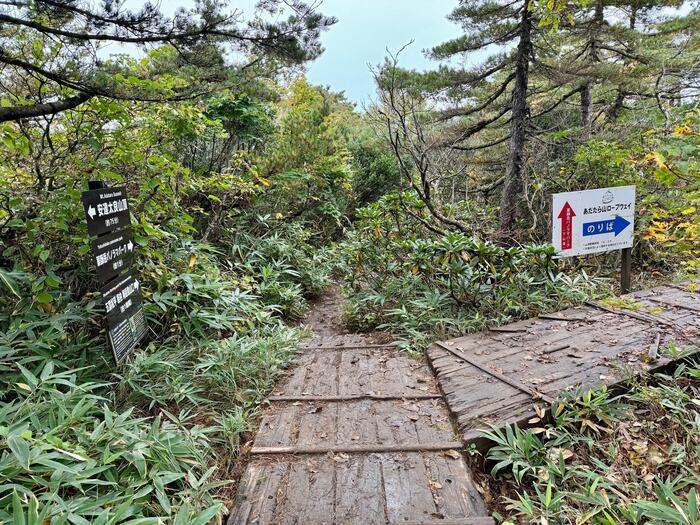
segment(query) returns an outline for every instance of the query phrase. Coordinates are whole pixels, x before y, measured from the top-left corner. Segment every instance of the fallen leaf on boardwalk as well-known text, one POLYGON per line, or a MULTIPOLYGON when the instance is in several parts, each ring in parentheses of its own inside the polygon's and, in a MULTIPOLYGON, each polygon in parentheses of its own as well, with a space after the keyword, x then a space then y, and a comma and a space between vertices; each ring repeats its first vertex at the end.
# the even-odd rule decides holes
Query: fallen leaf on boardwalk
POLYGON ((321 406, 316 406, 314 407, 313 407, 306 413, 310 414, 314 414, 319 412, 323 409, 322 408, 321 406))
POLYGON ((430 480, 430 485, 432 489, 438 490, 442 488, 442 484, 434 480, 430 480))
POLYGON ((655 445, 649 446, 649 459, 652 464, 656 466, 662 465, 665 461, 665 458, 655 445))
POLYGON ((457 450, 451 449, 444 452, 444 455, 451 458, 456 459, 461 459, 461 455, 457 450))
POLYGON ((343 463, 349 461, 349 455, 345 453, 339 453, 333 457, 334 462, 343 463))
POLYGON ((648 450, 648 442, 646 441, 640 441, 640 442, 633 444, 632 447, 637 453, 642 454, 646 454, 648 450))

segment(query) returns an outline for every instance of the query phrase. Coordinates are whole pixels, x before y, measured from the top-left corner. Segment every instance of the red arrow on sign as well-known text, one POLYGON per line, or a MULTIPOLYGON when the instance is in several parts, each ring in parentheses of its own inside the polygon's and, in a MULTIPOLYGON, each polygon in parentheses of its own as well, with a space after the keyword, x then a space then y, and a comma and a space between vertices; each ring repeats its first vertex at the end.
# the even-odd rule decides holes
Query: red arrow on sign
POLYGON ((572 219, 576 214, 573 209, 567 201, 559 213, 558 218, 561 219, 561 250, 567 250, 572 248, 572 219))

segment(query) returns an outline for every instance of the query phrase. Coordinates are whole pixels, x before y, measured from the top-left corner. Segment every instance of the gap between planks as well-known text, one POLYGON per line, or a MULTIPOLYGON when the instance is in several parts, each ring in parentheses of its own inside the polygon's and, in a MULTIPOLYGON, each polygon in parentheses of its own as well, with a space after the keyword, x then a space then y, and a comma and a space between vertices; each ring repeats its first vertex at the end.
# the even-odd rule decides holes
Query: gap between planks
POLYGON ((339 351, 348 350, 381 349, 395 349, 399 346, 395 343, 388 343, 386 344, 373 344, 363 345, 341 346, 300 346, 298 350, 307 351, 339 351))
POLYGON ((304 454, 353 453, 381 453, 404 452, 426 452, 458 449, 456 450, 460 450, 464 447, 461 441, 449 441, 451 442, 416 444, 417 445, 385 445, 377 444, 357 445, 317 446, 298 447, 293 446, 277 447, 252 447, 250 451, 251 455, 262 455, 285 454, 293 455, 304 454))
POLYGON ((485 516, 480 518, 446 518, 441 520, 423 521, 401 521, 402 525, 494 525, 494 519, 485 516))
POLYGON ((417 394, 395 395, 365 394, 358 395, 338 396, 315 396, 311 395, 305 396, 286 396, 284 395, 270 396, 267 399, 272 402, 295 402, 299 401, 322 402, 341 402, 363 400, 390 401, 397 400, 397 401, 408 400, 421 400, 442 399, 442 395, 438 394, 417 394))

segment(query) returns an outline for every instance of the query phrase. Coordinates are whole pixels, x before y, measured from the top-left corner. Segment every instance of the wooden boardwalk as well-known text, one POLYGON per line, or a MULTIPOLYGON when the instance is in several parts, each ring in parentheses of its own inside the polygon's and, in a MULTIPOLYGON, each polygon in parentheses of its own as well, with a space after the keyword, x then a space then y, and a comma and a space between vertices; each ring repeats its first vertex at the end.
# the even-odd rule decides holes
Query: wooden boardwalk
POLYGON ((251 459, 244 474, 228 524, 297 524, 302 525, 339 524, 492 525, 460 451, 462 447, 429 366, 412 358, 381 339, 351 335, 316 336, 302 351, 289 377, 274 390, 251 449, 251 459))
MULTIPOLYGON (((271 396, 250 452, 251 456, 227 525, 260 524, 359 524, 470 525, 492 524, 460 451, 469 443, 485 444, 480 432, 489 425, 527 424, 537 404, 546 407, 566 390, 616 384, 636 373, 665 366, 679 356, 673 351, 696 350, 700 337, 700 295, 686 287, 664 286, 626 296, 623 301, 586 305, 461 338, 436 343, 427 350, 432 368, 403 354, 381 337, 318 334, 303 350, 291 372, 271 396)), ((322 326, 335 314, 325 313, 316 322, 322 326)))
POLYGON ((623 301, 583 306, 493 329, 482 333, 436 343, 428 349, 428 355, 450 410, 457 421, 463 442, 485 446, 480 431, 490 425, 500 427, 512 423, 523 425, 535 415, 534 404, 546 406, 563 392, 580 387, 594 387, 619 383, 633 374, 667 365, 674 359, 673 349, 696 349, 700 341, 700 295, 683 286, 664 286, 627 295, 623 301))

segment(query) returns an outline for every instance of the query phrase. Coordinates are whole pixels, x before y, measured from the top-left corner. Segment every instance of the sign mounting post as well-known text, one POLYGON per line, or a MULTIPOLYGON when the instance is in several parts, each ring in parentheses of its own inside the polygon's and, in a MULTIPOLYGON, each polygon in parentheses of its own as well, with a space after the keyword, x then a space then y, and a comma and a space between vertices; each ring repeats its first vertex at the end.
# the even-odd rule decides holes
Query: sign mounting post
POLYGON ((631 251, 633 240, 636 187, 631 185, 553 194, 552 207, 552 242, 558 254, 563 257, 582 255, 618 250, 622 251, 621 287, 624 294, 630 290, 631 272, 631 251))

